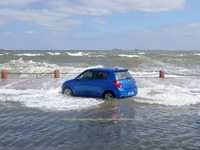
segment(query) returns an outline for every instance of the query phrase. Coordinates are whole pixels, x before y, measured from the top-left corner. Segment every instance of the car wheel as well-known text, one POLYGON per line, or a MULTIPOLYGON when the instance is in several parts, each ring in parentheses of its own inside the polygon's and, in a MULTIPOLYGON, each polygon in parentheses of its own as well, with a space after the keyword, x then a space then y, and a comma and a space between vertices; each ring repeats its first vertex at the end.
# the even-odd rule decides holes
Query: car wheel
POLYGON ((104 93, 103 98, 106 99, 114 99, 115 98, 114 94, 110 91, 108 91, 104 93))
POLYGON ((73 96, 73 94, 72 90, 68 87, 67 87, 63 90, 63 94, 65 94, 69 96, 73 96))

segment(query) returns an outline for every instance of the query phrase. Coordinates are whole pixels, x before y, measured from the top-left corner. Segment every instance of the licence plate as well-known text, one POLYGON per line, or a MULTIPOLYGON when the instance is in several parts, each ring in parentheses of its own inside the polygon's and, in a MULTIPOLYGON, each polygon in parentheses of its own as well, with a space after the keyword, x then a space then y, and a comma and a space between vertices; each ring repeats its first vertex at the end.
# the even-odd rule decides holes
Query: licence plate
POLYGON ((134 95, 134 91, 130 91, 129 93, 128 91, 128 95, 134 95))

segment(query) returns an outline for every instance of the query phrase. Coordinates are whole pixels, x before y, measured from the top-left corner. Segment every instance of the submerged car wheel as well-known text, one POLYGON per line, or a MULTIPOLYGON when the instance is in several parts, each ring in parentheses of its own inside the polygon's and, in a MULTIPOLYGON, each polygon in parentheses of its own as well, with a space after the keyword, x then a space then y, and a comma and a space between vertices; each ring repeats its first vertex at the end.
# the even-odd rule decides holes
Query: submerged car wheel
POLYGON ((104 99, 114 99, 115 97, 113 93, 114 92, 109 91, 106 91, 103 96, 104 99))
POLYGON ((63 90, 63 94, 65 94, 69 96, 72 96, 73 94, 72 90, 68 87, 67 87, 63 90))

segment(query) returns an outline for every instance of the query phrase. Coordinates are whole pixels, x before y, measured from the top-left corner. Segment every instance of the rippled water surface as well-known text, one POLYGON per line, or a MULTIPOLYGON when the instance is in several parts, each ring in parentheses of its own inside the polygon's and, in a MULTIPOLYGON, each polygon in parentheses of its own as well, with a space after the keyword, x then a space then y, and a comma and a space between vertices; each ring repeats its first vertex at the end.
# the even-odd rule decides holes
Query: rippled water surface
MULTIPOLYGON (((101 99, 95 98, 69 97, 62 95, 57 87, 65 79, 41 78, 34 79, 30 78, 22 78, 21 80, 15 79, 0 82, 5 84, 0 93, 2 99, 0 102, 0 149, 88 149, 162 149, 198 149, 200 146, 200 115, 199 104, 179 106, 167 106, 163 104, 152 104, 148 102, 141 92, 137 97, 128 98, 119 100, 112 100, 106 101, 101 99), (28 84, 22 82, 33 83, 37 81, 32 88, 27 88, 28 84), (9 85, 12 85, 12 88, 8 89, 9 85), (45 84, 41 83, 46 79, 45 84)), ((142 90, 142 84, 143 78, 137 78, 138 84, 142 90)), ((162 82, 164 81, 154 77, 153 82, 162 82)), ((163 83, 169 82, 167 79, 163 83)), ((176 79, 177 83, 181 79, 176 79)))
POLYGON ((52 150, 73 149, 77 150, 88 149, 102 150, 103 149, 121 150, 144 149, 176 149, 180 150, 185 149, 199 149, 200 145, 200 58, 200 51, 125 51, 120 51, 0 51, 0 70, 4 69, 8 69, 8 79, 0 79, 0 149, 11 150, 22 150, 33 149, 52 150), (75 77, 85 69, 93 67, 115 67, 117 66, 127 68, 135 79, 139 88, 138 96, 117 100, 104 100, 100 98, 88 97, 69 97, 61 94, 61 86, 64 81, 75 77), (58 79, 54 79, 53 73, 55 69, 59 69, 62 76, 58 79), (164 69, 166 73, 164 79, 158 78, 159 70, 164 69))

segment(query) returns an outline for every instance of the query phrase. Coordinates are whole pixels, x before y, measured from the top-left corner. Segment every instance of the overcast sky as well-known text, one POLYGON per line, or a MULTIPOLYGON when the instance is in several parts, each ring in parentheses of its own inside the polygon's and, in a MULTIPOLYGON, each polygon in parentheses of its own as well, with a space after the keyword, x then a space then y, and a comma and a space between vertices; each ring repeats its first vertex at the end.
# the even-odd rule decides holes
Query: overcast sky
POLYGON ((146 49, 195 50, 200 50, 200 0, 0 0, 0 48, 12 50, 14 49, 33 50, 37 49, 42 50, 108 50, 116 48, 129 50, 136 49, 146 49))

